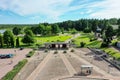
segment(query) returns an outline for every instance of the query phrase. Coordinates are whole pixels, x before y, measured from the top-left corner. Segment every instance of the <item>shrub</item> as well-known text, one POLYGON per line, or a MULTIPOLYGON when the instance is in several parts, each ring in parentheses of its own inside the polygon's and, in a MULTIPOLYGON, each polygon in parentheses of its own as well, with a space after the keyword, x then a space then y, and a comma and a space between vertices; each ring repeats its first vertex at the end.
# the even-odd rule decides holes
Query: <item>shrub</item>
POLYGON ((26 57, 30 57, 34 55, 35 51, 33 50, 34 51, 30 51, 26 56, 26 57))
POLYGON ((75 50, 73 49, 71 49, 71 52, 75 52, 75 50))
POLYGON ((90 38, 90 42, 97 40, 97 38, 90 38))
POLYGON ((45 52, 48 52, 48 49, 45 49, 45 52))
POLYGON ((117 46, 117 43, 119 42, 116 42, 112 45, 117 46))
POLYGON ((55 54, 59 53, 58 52, 57 49, 54 53, 55 54))
POLYGON ((27 59, 23 59, 25 60, 20 61, 14 68, 3 77, 2 80, 13 80, 13 79, 16 75, 22 68, 27 62, 27 59))
POLYGON ((107 46, 110 45, 105 42, 102 42, 101 47, 101 48, 105 47, 109 47, 107 46))
POLYGON ((80 47, 84 47, 86 43, 82 42, 80 42, 80 47))
POLYGON ((67 51, 63 51, 63 53, 67 53, 67 51))

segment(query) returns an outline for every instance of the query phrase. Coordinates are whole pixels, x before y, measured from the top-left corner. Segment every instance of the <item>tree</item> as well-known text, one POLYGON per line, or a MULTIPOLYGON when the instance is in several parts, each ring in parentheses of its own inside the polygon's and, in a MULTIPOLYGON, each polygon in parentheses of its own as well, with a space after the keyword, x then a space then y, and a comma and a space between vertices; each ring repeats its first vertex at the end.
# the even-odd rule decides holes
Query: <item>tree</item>
POLYGON ((21 28, 19 27, 14 27, 13 30, 14 35, 16 35, 20 34, 21 28))
POLYGON ((50 27, 52 27, 52 33, 55 34, 59 33, 60 31, 60 29, 58 25, 56 24, 54 24, 50 27))
POLYGON ((22 42, 30 45, 30 44, 35 42, 33 32, 31 30, 27 30, 25 33, 25 36, 23 37, 22 42))
POLYGON ((0 33, 0 47, 2 48, 4 44, 3 37, 0 33))
POLYGON ((52 34, 51 30, 52 30, 51 26, 46 26, 46 35, 51 35, 52 34))
POLYGON ((77 33, 77 31, 74 27, 71 31, 72 35, 73 34, 77 33))
POLYGON ((9 30, 6 30, 3 35, 4 43, 7 44, 7 47, 11 47, 9 46, 14 47, 14 41, 15 43, 14 38, 14 37, 13 33, 9 30))
POLYGON ((112 26, 108 26, 105 32, 105 37, 106 35, 107 42, 111 42, 112 38, 114 35, 114 31, 112 26))
POLYGON ((20 43, 19 42, 19 37, 17 37, 16 42, 16 47, 19 47, 20 43))

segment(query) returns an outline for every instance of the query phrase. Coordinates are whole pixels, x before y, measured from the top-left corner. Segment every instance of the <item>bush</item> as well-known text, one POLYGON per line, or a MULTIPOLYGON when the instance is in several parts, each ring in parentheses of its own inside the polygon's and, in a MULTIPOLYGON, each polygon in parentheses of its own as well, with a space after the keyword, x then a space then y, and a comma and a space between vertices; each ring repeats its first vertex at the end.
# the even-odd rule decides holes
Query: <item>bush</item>
POLYGON ((45 52, 48 52, 48 49, 45 49, 45 52))
POLYGON ((80 47, 84 47, 86 43, 82 42, 80 42, 80 47))
POLYGON ((35 51, 30 51, 26 56, 26 57, 30 57, 34 55, 35 51))
POLYGON ((54 53, 55 54, 59 53, 58 52, 57 49, 54 53))
POLYGON ((101 48, 105 47, 109 47, 107 46, 110 45, 105 42, 102 42, 101 47, 101 48))
POLYGON ((63 51, 63 53, 67 53, 67 51, 63 51))
POLYGON ((97 38, 90 38, 90 42, 97 40, 97 38))
POLYGON ((116 42, 112 45, 117 46, 117 43, 119 42, 116 42))
POLYGON ((22 68, 27 62, 27 59, 23 59, 25 60, 20 61, 14 68, 3 77, 2 80, 13 80, 13 79, 16 75, 22 68))
POLYGON ((71 49, 71 52, 75 52, 75 50, 73 49, 71 49))

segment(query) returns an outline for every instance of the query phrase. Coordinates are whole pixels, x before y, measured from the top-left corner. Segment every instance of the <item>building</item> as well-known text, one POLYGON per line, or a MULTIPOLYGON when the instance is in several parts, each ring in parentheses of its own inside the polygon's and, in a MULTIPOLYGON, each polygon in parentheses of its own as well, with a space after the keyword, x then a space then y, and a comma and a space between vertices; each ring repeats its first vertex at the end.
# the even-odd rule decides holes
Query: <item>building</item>
POLYGON ((69 48, 70 46, 70 44, 65 42, 49 42, 51 43, 47 43, 43 44, 45 45, 45 48, 54 48, 58 49, 62 48, 66 49, 64 48, 69 48))

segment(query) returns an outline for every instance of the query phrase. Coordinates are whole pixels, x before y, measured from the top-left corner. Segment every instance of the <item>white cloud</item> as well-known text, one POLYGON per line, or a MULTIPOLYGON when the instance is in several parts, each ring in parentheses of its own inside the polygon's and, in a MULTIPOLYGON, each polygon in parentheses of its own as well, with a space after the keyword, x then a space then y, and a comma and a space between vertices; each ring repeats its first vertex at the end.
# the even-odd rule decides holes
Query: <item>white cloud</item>
POLYGON ((112 17, 116 18, 120 18, 120 8, 119 10, 120 6, 120 0, 105 0, 105 1, 95 4, 90 7, 94 7, 101 8, 103 9, 96 11, 98 12, 94 12, 94 13, 90 15, 91 17, 100 18, 114 18, 112 17))
POLYGON ((0 9, 4 10, 8 10, 23 16, 28 15, 34 15, 39 14, 48 16, 53 17, 57 18, 56 17, 61 15, 64 10, 65 10, 72 1, 73 0, 63 0, 65 1, 61 0, 3 0, 1 1, 0 2, 0 9))
POLYGON ((78 0, 79 6, 78 4, 76 5, 71 5, 73 6, 69 5, 75 0, 0 0, 0 10, 5 10, 13 12, 22 16, 30 16, 32 20, 33 19, 38 19, 42 16, 46 16, 46 19, 53 19, 58 20, 59 16, 66 14, 67 15, 66 13, 71 11, 71 12, 76 10, 80 12, 79 13, 78 16, 79 14, 83 15, 86 14, 90 14, 90 17, 99 18, 107 18, 116 17, 120 17, 120 9, 119 11, 120 5, 119 6, 120 0, 104 0, 96 2, 97 1, 93 2, 95 1, 91 2, 88 1, 90 0, 83 0, 85 1, 81 0, 82 1, 78 0), (98 10, 96 11, 97 8, 102 8, 102 10, 98 10))

